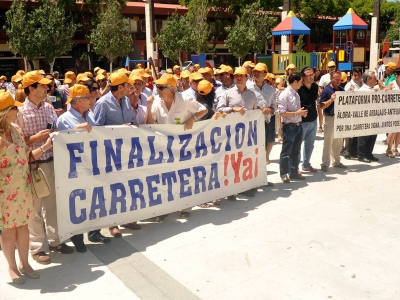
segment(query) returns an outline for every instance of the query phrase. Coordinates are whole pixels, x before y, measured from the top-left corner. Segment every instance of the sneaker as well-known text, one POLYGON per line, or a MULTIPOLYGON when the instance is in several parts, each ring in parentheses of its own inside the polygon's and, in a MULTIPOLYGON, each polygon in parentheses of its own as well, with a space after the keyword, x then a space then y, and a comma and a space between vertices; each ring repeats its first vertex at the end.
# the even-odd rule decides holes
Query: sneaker
POLYGON ((88 238, 90 242, 99 243, 108 243, 112 240, 108 237, 106 237, 100 233, 98 233, 88 238))
POLYGON ((302 168, 303 171, 309 171, 307 172, 317 173, 318 172, 317 169, 316 169, 311 166, 307 168, 302 168))
POLYGON ((328 166, 324 165, 321 165, 321 171, 326 172, 328 171, 328 166))
POLYGON ((347 166, 343 165, 345 164, 339 163, 338 165, 332 166, 334 167, 343 169, 347 169, 347 166))
POLYGON ((58 252, 64 254, 70 254, 74 252, 74 250, 73 248, 69 246, 64 243, 61 244, 57 246, 49 246, 49 249, 52 251, 58 252))

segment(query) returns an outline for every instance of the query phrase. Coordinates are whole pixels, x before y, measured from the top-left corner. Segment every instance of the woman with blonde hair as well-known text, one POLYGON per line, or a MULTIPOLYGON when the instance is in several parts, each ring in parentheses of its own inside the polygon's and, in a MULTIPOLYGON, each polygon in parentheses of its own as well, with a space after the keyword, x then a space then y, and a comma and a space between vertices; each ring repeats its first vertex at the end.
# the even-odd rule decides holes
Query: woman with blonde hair
POLYGON ((19 87, 16 91, 15 96, 15 100, 21 103, 23 103, 24 102, 26 98, 26 93, 25 95, 24 89, 20 88, 19 87))
MULTIPOLYGON (((0 208, 2 220, 0 227, 2 231, 2 249, 9 266, 9 274, 14 284, 23 284, 25 280, 21 273, 33 279, 40 278, 39 274, 33 270, 28 261, 29 241, 29 237, 28 224, 30 220, 33 207, 33 201, 31 191, 31 178, 29 168, 29 149, 25 143, 23 134, 18 125, 13 124, 17 119, 18 107, 24 104, 14 100, 8 91, 0 93, 0 179, 0 208), (17 245, 20 262, 17 267, 15 256, 15 245, 17 245)), ((52 147, 51 137, 45 144, 39 148, 31 151, 32 155, 36 159, 52 147)))

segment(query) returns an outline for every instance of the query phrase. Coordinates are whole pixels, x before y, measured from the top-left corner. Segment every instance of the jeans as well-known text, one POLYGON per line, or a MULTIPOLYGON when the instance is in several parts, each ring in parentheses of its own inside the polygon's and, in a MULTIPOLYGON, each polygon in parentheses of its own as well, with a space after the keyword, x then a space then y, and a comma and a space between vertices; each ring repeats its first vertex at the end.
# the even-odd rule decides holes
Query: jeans
POLYGON ((309 122, 303 122, 302 125, 303 134, 302 135, 302 141, 304 141, 303 152, 303 159, 302 168, 305 169, 309 168, 311 166, 310 161, 311 156, 314 148, 314 144, 317 130, 317 118, 316 120, 309 122))
POLYGON ((291 174, 297 174, 298 170, 299 162, 299 157, 301 148, 302 138, 302 126, 297 126, 293 124, 287 124, 289 125, 282 124, 282 136, 283 140, 281 153, 280 156, 280 174, 281 178, 291 174))

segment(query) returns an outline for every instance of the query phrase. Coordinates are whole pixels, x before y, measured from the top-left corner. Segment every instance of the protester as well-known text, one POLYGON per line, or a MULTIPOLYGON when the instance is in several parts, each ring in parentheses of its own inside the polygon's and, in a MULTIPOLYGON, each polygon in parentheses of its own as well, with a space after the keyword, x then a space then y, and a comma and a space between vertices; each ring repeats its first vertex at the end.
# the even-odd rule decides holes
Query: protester
MULTIPOLYGON (((267 164, 269 160, 270 162, 270 154, 272 150, 272 148, 275 142, 276 132, 276 118, 278 118, 276 109, 275 108, 275 112, 271 117, 269 135, 268 140, 270 141, 267 146, 267 151, 266 155, 267 159, 267 164)), ((275 93, 274 99, 274 103, 276 108, 276 104, 279 97, 280 92, 277 88, 276 81, 276 77, 275 75, 271 73, 267 73, 267 74, 264 79, 265 83, 271 86, 274 90, 274 95, 275 93)))
POLYGON ((300 98, 297 91, 302 85, 302 77, 297 73, 291 73, 288 78, 288 85, 284 91, 280 94, 278 102, 278 109, 282 122, 282 136, 283 140, 282 144, 282 148, 280 156, 280 176, 283 183, 290 183, 290 180, 303 180, 306 178, 298 171, 300 153, 302 138, 302 134, 301 117, 306 117, 308 112, 301 105, 300 98))
POLYGON ((327 73, 322 76, 321 77, 318 84, 319 86, 319 93, 321 94, 323 89, 330 84, 333 73, 336 72, 336 63, 333 61, 329 61, 328 64, 328 73, 327 73))
POLYGON ((385 72, 385 67, 383 61, 383 59, 378 59, 377 63, 378 67, 379 68, 376 68, 378 76, 378 80, 383 80, 385 72))
POLYGON ((58 89, 61 84, 61 82, 59 80, 59 73, 58 71, 54 71, 52 75, 53 75, 55 84, 58 89))
POLYGON ((12 75, 11 83, 9 83, 7 87, 7 90, 11 95, 15 100, 15 95, 17 90, 18 90, 19 85, 20 85, 22 80, 22 76, 21 76, 17 74, 13 76, 12 75))
POLYGON ((0 77, 0 91, 7 91, 7 77, 3 75, 1 76, 0 77))
POLYGON ((334 102, 336 98, 336 91, 343 91, 343 88, 340 87, 341 73, 337 71, 335 71, 332 76, 331 83, 323 89, 322 93, 319 100, 320 108, 324 110, 325 121, 324 126, 324 141, 321 168, 322 171, 327 172, 329 167, 332 155, 332 163, 333 167, 345 169, 348 168, 340 162, 340 152, 342 144, 342 138, 334 138, 334 102))
MULTIPOLYGON (((357 153, 358 161, 366 163, 370 163, 371 161, 376 162, 380 161, 372 153, 376 141, 377 135, 376 135, 361 136, 357 137, 357 153)), ((375 84, 376 86, 377 79, 374 71, 365 71, 362 76, 362 80, 363 84, 359 91, 364 91, 375 92, 378 91, 374 89, 375 84)))
MULTIPOLYGON (((386 155, 391 158, 393 158, 396 156, 400 156, 400 152, 398 150, 398 146, 400 142, 400 132, 393 132, 388 134, 387 139, 387 146, 386 155)), ((394 72, 396 79, 397 80, 392 81, 385 90, 393 90, 397 91, 400 90, 400 68, 397 68, 394 72)))
MULTIPOLYGON (((128 98, 130 102, 130 104, 133 110, 134 119, 133 123, 136 125, 145 124, 145 116, 147 109, 147 100, 145 104, 141 104, 140 95, 141 95, 139 90, 137 89, 135 85, 132 85, 129 89, 128 98)), ((130 77, 131 81, 134 78, 130 77)))
MULTIPOLYGON (((158 92, 158 96, 152 96, 148 98, 146 120, 146 124, 183 124, 184 131, 192 129, 194 122, 202 118, 207 113, 207 109, 194 98, 180 93, 176 91, 176 79, 171 74, 163 74, 159 79, 155 81, 158 92)), ((181 211, 180 218, 183 219, 188 219, 190 208, 181 211)))
POLYGON ((394 74, 394 70, 396 70, 397 66, 397 64, 393 62, 388 62, 385 66, 385 73, 382 79, 378 81, 378 84, 381 89, 383 89, 388 86, 391 82, 395 80, 396 78, 394 74))
POLYGON ((196 99, 197 90, 197 86, 200 81, 204 79, 202 75, 200 73, 196 72, 189 75, 189 82, 190 88, 184 91, 183 94, 184 97, 191 97, 194 99, 196 99))
POLYGON ((141 74, 135 70, 131 73, 131 74, 129 78, 133 85, 137 91, 139 95, 139 104, 145 106, 147 106, 147 102, 148 94, 144 93, 143 94, 144 89, 149 89, 145 87, 145 83, 143 78, 141 74))
POLYGON ((66 103, 67 99, 62 91, 57 88, 56 89, 54 78, 55 77, 51 74, 47 74, 45 77, 51 81, 49 85, 48 84, 49 89, 47 93, 49 97, 50 96, 51 96, 55 97, 55 101, 49 103, 53 105, 53 106, 55 110, 58 117, 62 115, 63 113, 67 111, 67 105, 66 103))
POLYGON ((288 81, 289 76, 293 73, 296 72, 297 67, 293 64, 289 64, 286 68, 285 73, 286 74, 282 76, 280 81, 279 82, 278 89, 281 91, 285 90, 288 84, 289 84, 288 81))
POLYGON ((271 124, 271 117, 275 112, 276 105, 275 98, 275 89, 270 85, 264 83, 264 79, 268 72, 268 69, 266 65, 262 63, 258 63, 252 70, 253 74, 253 80, 247 80, 247 87, 253 90, 258 93, 262 96, 263 100, 258 103, 261 110, 265 117, 265 139, 266 159, 266 163, 270 165, 269 155, 271 151, 273 143, 275 139, 275 132, 271 133, 272 130, 275 131, 275 126, 271 124))
POLYGON ((223 84, 219 81, 218 81, 211 76, 213 76, 213 72, 211 68, 207 67, 205 68, 201 68, 197 71, 203 76, 204 79, 209 81, 209 82, 213 84, 213 86, 215 89, 221 86, 223 84))
MULTIPOLYGON (((130 124, 135 121, 133 110, 127 97, 131 84, 128 77, 123 73, 115 72, 110 74, 110 91, 96 102, 94 109, 95 121, 97 126, 130 124)), ((141 226, 135 222, 124 224, 120 226, 133 230, 137 230, 141 228, 141 226)), ((109 228, 110 234, 116 237, 121 237, 122 235, 117 225, 109 228)))
POLYGON ((304 142, 303 151, 303 157, 302 170, 315 173, 318 169, 313 168, 310 162, 312 154, 314 147, 315 139, 317 131, 317 112, 318 90, 318 85, 314 81, 314 70, 310 67, 306 67, 301 71, 301 75, 303 79, 303 84, 298 91, 301 103, 301 107, 307 110, 307 115, 302 117, 302 121, 301 125, 302 129, 302 141, 304 142))
POLYGON ((191 73, 187 70, 185 70, 180 73, 180 77, 182 86, 182 90, 184 91, 189 89, 190 88, 189 79, 191 73))
POLYGON ((60 86, 59 89, 63 91, 64 94, 66 99, 70 98, 69 97, 69 88, 73 86, 75 84, 76 80, 76 76, 74 72, 70 71, 69 71, 65 73, 64 78, 64 82, 63 80, 64 85, 60 86))

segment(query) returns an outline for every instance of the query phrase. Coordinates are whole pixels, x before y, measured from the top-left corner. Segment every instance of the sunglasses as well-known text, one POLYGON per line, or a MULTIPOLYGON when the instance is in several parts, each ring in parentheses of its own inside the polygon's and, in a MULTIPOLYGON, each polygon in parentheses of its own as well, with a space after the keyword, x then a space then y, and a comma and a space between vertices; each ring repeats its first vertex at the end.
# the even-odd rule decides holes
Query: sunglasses
POLYGON ((99 90, 98 86, 96 89, 96 87, 92 87, 91 89, 92 93, 94 91, 98 91, 99 90))
POLYGON ((199 79, 197 80, 196 80, 191 81, 197 84, 204 79, 199 79))
POLYGON ((18 107, 17 106, 13 106, 12 108, 11 106, 11 110, 18 110, 18 107))
POLYGON ((169 87, 166 86, 156 85, 156 88, 161 91, 169 87))

